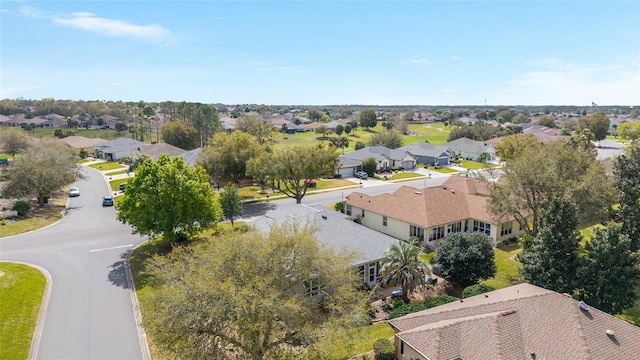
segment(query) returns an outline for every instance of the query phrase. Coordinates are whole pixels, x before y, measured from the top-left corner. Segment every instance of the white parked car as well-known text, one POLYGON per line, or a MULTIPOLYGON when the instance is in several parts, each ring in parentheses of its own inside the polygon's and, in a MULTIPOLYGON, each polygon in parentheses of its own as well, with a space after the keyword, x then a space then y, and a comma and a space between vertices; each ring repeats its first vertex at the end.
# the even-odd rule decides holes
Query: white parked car
POLYGON ((80 196, 80 192, 78 187, 72 187, 69 191, 69 197, 75 197, 80 196))

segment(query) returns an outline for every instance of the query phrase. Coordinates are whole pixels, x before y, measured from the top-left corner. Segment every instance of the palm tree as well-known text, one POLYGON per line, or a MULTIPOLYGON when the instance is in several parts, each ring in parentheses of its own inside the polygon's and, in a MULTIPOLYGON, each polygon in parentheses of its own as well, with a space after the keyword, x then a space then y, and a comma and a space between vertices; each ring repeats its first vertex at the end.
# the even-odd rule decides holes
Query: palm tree
POLYGON ((391 246, 387 252, 380 269, 384 285, 400 285, 402 289, 402 299, 407 303, 409 299, 408 294, 418 286, 424 284, 426 276, 431 274, 431 269, 419 256, 421 251, 415 241, 409 242, 402 241, 391 246))

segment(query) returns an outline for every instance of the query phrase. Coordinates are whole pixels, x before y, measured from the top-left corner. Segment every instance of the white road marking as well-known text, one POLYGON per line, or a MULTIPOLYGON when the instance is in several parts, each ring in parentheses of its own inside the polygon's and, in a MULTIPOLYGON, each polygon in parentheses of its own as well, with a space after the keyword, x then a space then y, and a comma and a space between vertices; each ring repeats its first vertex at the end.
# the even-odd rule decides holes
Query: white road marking
POLYGON ((117 246, 113 247, 97 249, 89 250, 90 254, 92 252, 96 252, 110 250, 122 248, 131 247, 133 246, 133 244, 129 244, 127 245, 117 246))

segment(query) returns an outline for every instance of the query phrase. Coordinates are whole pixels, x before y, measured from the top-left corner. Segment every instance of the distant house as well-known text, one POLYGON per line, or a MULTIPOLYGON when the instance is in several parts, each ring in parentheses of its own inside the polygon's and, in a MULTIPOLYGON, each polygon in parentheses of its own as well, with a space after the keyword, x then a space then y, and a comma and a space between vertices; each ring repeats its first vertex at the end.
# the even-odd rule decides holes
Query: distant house
POLYGON ((120 138, 115 140, 102 143, 94 146, 94 152, 97 157, 108 160, 116 161, 124 157, 135 157, 140 148, 146 145, 146 143, 137 140, 126 138, 120 138))
POLYGON ((140 156, 141 155, 148 156, 154 160, 158 159, 160 155, 164 155, 177 156, 185 153, 187 151, 178 147, 165 143, 156 143, 154 144, 148 144, 139 146, 136 150, 136 154, 140 156))
POLYGON ((262 216, 248 223, 265 232, 276 224, 281 224, 288 221, 295 221, 301 225, 307 224, 316 226, 317 230, 315 235, 320 243, 330 247, 339 253, 353 254, 352 266, 362 278, 364 284, 371 288, 377 283, 379 276, 380 263, 385 256, 386 251, 394 244, 398 244, 398 240, 379 232, 358 225, 340 213, 321 206, 291 205, 287 206, 279 206, 269 210, 262 216))
POLYGON ((526 229, 521 229, 519 223, 512 218, 501 222, 495 219, 488 213, 487 206, 489 191, 485 184, 476 179, 459 176, 452 176, 440 186, 419 189, 407 186, 402 187, 390 194, 370 195, 354 192, 347 196, 345 213, 365 226, 403 240, 408 240, 412 237, 416 237, 427 246, 436 249, 438 241, 452 233, 463 232, 482 232, 491 237, 495 244, 524 233, 526 229))
POLYGON ((198 148, 185 152, 181 154, 180 155, 183 159, 185 163, 189 164, 192 167, 196 166, 197 159, 199 155, 202 151, 202 148, 198 148))
POLYGON ((495 148, 491 145, 483 141, 477 141, 464 137, 449 142, 444 145, 448 147, 454 151, 456 155, 468 160, 479 161, 481 154, 486 153, 489 155, 488 161, 493 161, 496 159, 495 148))
POLYGON ((394 338, 397 360, 473 359, 515 359, 530 360, 553 359, 638 359, 640 355, 640 328, 565 295, 524 283, 410 314, 388 321, 396 332, 394 338))
POLYGON ((361 162, 365 159, 370 158, 374 158, 377 163, 376 171, 385 171, 397 169, 413 169, 416 164, 416 158, 405 150, 395 149, 390 149, 384 146, 370 146, 341 156, 341 158, 356 160, 361 162))
POLYGON ((61 141, 65 143, 71 147, 79 151, 84 150, 90 154, 94 153, 95 146, 107 142, 107 140, 99 138, 89 138, 81 136, 69 136, 61 139, 61 141))
POLYGON ((431 165, 437 165, 442 166, 449 165, 451 160, 455 159, 455 152, 450 148, 446 146, 436 146, 424 141, 422 141, 398 148, 397 150, 402 150, 406 151, 415 157, 417 163, 431 165))

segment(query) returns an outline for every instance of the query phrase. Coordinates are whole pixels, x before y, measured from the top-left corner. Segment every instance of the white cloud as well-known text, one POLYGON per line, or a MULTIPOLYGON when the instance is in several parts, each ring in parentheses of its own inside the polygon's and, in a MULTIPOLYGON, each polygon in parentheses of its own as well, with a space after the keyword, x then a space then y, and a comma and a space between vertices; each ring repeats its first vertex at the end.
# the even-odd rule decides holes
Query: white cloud
POLYGON ((590 104, 592 100, 599 104, 616 105, 637 105, 640 101, 640 63, 637 58, 606 64, 580 64, 565 62, 558 59, 533 59, 525 64, 532 66, 531 70, 518 74, 508 82, 502 98, 511 104, 529 104, 537 100, 539 105, 579 105, 590 104))
POLYGON ((412 56, 408 61, 408 62, 416 64, 421 64, 426 65, 431 64, 434 62, 432 60, 426 57, 422 56, 412 56))
POLYGON ((454 55, 450 57, 452 58, 450 59, 455 60, 460 60, 464 59, 460 56, 454 55))
POLYGON ((77 12, 69 14, 53 14, 44 12, 32 7, 22 7, 21 11, 23 15, 31 17, 50 19, 54 24, 70 27, 82 30, 101 34, 112 37, 122 37, 157 43, 169 43, 173 41, 174 37, 171 31, 155 24, 147 25, 138 25, 119 20, 103 18, 99 17, 92 13, 84 12, 77 12))

